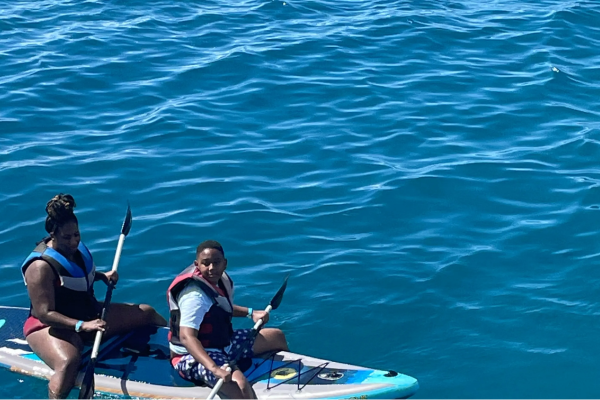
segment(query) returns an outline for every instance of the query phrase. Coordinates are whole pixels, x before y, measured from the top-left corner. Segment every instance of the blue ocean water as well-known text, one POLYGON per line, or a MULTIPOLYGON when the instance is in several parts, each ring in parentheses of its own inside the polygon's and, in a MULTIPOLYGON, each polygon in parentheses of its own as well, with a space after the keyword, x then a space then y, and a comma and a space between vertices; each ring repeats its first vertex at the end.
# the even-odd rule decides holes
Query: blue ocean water
MULTIPOLYGON (((256 308, 266 304, 287 273, 291 278, 281 307, 273 313, 271 325, 284 329, 293 351, 343 362, 399 371, 417 378, 422 386, 414 398, 598 398, 599 272, 600 160, 600 2, 581 0, 323 1, 319 0, 163 1, 44 0, 0 2, 0 305, 28 306, 28 300, 18 266, 44 233, 45 203, 58 191, 74 194, 83 237, 101 270, 110 268, 128 200, 134 214, 133 228, 125 243, 114 301, 147 302, 166 315, 165 291, 172 277, 191 262, 197 243, 210 237, 223 243, 237 285, 236 302, 256 308)), ((45 398, 45 382, 1 370, 0 398, 45 398)))

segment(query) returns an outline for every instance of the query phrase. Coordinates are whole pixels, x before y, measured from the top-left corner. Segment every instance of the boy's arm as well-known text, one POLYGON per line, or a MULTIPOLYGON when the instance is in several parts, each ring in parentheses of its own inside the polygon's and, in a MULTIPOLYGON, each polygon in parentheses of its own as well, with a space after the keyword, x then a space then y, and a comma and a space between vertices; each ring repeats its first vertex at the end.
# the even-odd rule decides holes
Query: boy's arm
POLYGON ((269 319, 269 314, 263 310, 254 310, 250 308, 236 305, 233 305, 233 317, 246 317, 251 318, 255 322, 261 319, 263 320, 263 324, 267 323, 269 319), (249 310, 252 310, 251 314, 249 314, 249 310))
POLYGON ((197 337, 198 333, 198 330, 183 326, 180 327, 179 338, 181 342, 188 352, 193 356, 195 360, 202 364, 205 368, 212 372, 218 379, 224 379, 225 382, 228 382, 227 375, 231 380, 231 373, 225 370, 220 368, 208 354, 197 337))
POLYGON ((217 378, 222 378, 226 382, 231 381, 231 373, 219 367, 208 354, 198 338, 198 330, 206 313, 212 305, 212 301, 208 300, 200 289, 192 286, 183 290, 179 298, 179 304, 181 316, 179 330, 179 339, 181 343, 192 356, 208 370, 212 372, 217 378))

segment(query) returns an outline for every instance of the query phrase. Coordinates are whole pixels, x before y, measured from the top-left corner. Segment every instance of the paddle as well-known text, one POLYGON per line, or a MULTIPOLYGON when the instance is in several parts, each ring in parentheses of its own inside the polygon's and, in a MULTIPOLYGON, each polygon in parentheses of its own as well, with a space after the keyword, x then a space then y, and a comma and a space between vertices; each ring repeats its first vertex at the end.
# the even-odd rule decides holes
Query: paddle
MULTIPOLYGON (((97 330, 90 360, 82 380, 78 399, 92 399, 94 392, 94 372, 96 364, 100 343, 104 332, 97 330)), ((119 263, 124 241, 130 231, 132 222, 132 216, 130 207, 128 204, 127 212, 121 231, 112 267, 112 271, 116 271, 119 263)), ((109 281, 101 315, 101 319, 105 320, 106 313, 110 303, 114 286, 113 282, 109 281)))
MULTIPOLYGON (((281 302, 286 288, 289 275, 287 275, 282 285, 269 304, 264 311, 268 313, 278 308, 281 302)), ((223 379, 219 379, 207 398, 207 400, 212 400, 216 395, 224 383, 223 379)), ((249 339, 256 337, 263 323, 262 318, 256 322, 249 335, 249 339)), ((243 352, 245 346, 242 346, 237 353, 235 357, 231 360, 227 369, 231 371, 231 367, 234 367, 240 356, 243 352)), ((249 343, 249 340, 245 343, 249 343)))

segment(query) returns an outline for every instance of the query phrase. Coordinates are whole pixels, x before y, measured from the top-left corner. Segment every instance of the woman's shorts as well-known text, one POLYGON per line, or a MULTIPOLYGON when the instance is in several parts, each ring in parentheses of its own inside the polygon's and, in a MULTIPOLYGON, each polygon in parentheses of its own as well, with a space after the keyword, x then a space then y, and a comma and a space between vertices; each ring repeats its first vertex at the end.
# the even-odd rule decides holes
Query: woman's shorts
POLYGON ((23 333, 26 338, 29 334, 30 334, 48 327, 48 325, 43 324, 40 320, 30 315, 27 319, 24 325, 23 329, 23 333))

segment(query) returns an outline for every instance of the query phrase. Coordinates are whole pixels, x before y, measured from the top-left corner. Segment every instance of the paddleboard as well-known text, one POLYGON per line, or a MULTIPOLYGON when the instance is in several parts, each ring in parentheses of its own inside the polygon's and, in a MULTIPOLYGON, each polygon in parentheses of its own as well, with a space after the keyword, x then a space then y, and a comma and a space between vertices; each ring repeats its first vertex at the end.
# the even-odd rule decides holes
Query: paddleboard
MULTIPOLYGON (((408 398, 420 388, 415 378, 393 371, 378 370, 326 360, 289 352, 278 352, 256 356, 245 373, 259 399, 377 399, 408 398)), ((196 385, 181 378, 169 363, 168 328, 153 327, 132 332, 105 340, 100 347, 95 372, 95 390, 101 394, 147 398, 206 398, 210 392, 210 387, 196 385)), ((52 375, 53 371, 32 352, 23 335, 22 328, 30 310, 26 308, 0 306, 0 366, 17 373, 47 379, 52 375)), ((86 347, 82 354, 82 372, 89 361, 91 348, 86 347)), ((84 373, 79 373, 77 385, 81 382, 84 373)))

